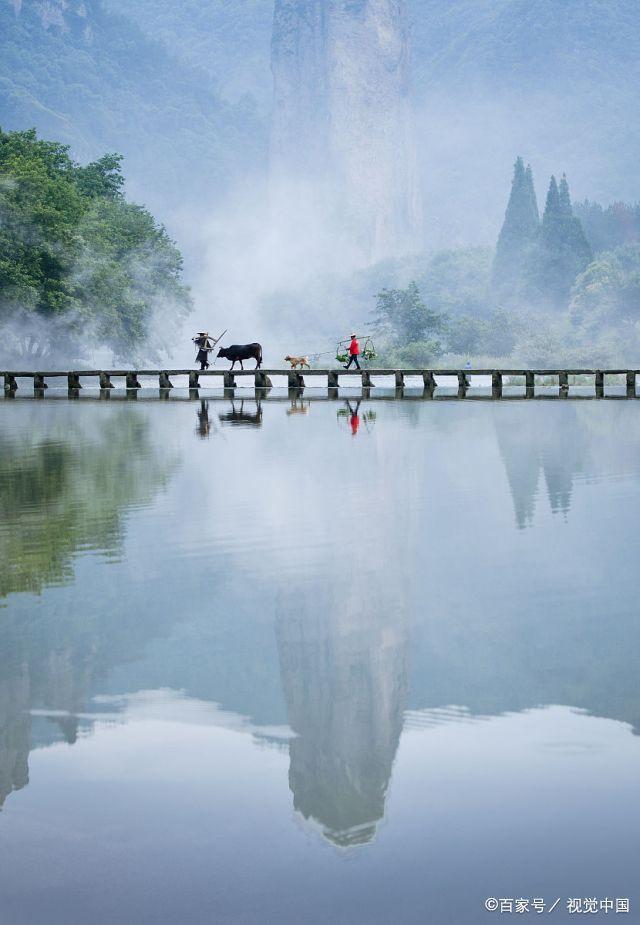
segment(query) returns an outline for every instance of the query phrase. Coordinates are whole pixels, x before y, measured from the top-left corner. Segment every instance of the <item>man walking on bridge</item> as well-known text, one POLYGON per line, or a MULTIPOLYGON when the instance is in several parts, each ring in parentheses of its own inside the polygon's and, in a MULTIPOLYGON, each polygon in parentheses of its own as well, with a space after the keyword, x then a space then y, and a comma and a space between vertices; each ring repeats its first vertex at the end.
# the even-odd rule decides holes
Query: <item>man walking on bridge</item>
POLYGON ((358 341, 355 333, 351 333, 351 341, 349 347, 349 351, 350 357, 349 361, 344 368, 348 370, 354 361, 357 368, 361 369, 358 358, 360 353, 358 341))

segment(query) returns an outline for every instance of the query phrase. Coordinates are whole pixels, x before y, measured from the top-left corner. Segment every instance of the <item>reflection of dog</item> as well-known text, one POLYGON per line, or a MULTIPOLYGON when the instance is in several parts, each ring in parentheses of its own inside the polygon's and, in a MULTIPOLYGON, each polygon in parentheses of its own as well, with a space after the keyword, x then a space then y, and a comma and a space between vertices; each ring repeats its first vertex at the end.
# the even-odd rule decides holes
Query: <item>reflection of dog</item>
POLYGON ((310 401, 305 402, 304 400, 292 399, 290 408, 285 409, 288 416, 296 414, 308 414, 310 409, 310 401))
POLYGON ((291 368, 295 370, 298 366, 303 369, 305 366, 310 369, 309 361, 309 357, 296 357, 288 355, 283 359, 291 364, 291 368))

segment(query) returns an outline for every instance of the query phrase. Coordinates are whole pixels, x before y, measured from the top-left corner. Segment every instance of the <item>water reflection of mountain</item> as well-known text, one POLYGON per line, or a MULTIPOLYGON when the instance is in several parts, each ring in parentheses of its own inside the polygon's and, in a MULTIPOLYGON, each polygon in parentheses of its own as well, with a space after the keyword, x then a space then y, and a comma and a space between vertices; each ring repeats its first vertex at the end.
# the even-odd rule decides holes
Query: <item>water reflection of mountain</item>
POLYGON ((288 708, 289 724, 297 737, 290 742, 290 782, 295 809, 322 825, 326 837, 341 847, 368 842, 375 835, 376 825, 384 816, 385 797, 402 728, 407 686, 407 646, 406 623, 401 605, 374 593, 373 601, 364 606, 359 594, 338 599, 324 594, 324 600, 314 599, 314 606, 281 606, 276 625, 282 681, 288 708))
MULTIPOLYGON (((79 732, 77 715, 90 710, 93 696, 167 687, 249 717, 257 727, 291 725, 289 781, 296 810, 318 823, 330 841, 344 846, 371 840, 382 817, 405 710, 431 710, 430 719, 448 722, 457 712, 436 709, 457 703, 473 716, 523 710, 539 704, 566 704, 640 727, 636 656, 640 641, 636 602, 634 531, 629 523, 584 566, 588 572, 597 561, 603 574, 596 593, 580 593, 581 575, 571 576, 559 554, 553 585, 543 585, 520 551, 534 549, 533 531, 505 531, 501 567, 487 576, 472 568, 479 551, 461 531, 467 520, 446 485, 425 478, 424 458, 400 479, 390 477, 397 463, 393 440, 387 459, 376 445, 373 536, 355 535, 344 542, 318 545, 319 562, 307 570, 296 558, 293 541, 280 546, 281 559, 261 539, 238 559, 171 562, 170 550, 161 562, 180 577, 180 608, 156 605, 144 583, 125 573, 127 608, 118 605, 124 591, 104 581, 91 608, 68 607, 72 586, 59 587, 67 572, 52 567, 51 553, 33 561, 29 587, 45 589, 47 610, 26 619, 26 608, 8 607, 0 612, 0 801, 27 783, 29 749, 58 739, 73 743, 79 732), (422 534, 408 521, 406 498, 415 498, 422 534), (29 717, 31 710, 62 714, 54 720, 29 717), (440 509, 432 503, 436 491, 446 497, 440 509), (389 484, 397 487, 394 498, 383 494, 389 484)), ((523 511, 531 510, 532 471, 560 511, 575 497, 572 518, 552 521, 569 537, 579 498, 575 476, 591 480, 620 472, 619 455, 636 480, 640 462, 640 431, 616 406, 575 405, 553 420, 558 405, 507 406, 496 424, 497 446, 511 475, 510 490, 523 511)), ((85 434, 94 454, 64 452, 46 502, 83 548, 119 549, 124 513, 130 505, 144 502, 167 474, 167 448, 146 443, 145 430, 131 432, 130 405, 116 430, 85 434), (124 438, 128 456, 111 449, 124 438), (64 491, 73 511, 62 517, 64 491), (101 454, 101 475, 92 461, 101 454)), ((446 469, 469 453, 467 422, 425 443, 446 469)), ((480 424, 483 435, 493 502, 511 518, 511 500, 501 477, 490 418, 480 424)), ((334 482, 324 483, 307 508, 320 521, 323 503, 334 513, 353 492, 356 503, 370 503, 370 488, 358 494, 359 473, 337 502, 334 482)), ((281 467, 282 533, 299 535, 299 510, 289 510, 292 488, 279 444, 268 479, 281 467)), ((18 524, 21 499, 28 524, 37 488, 24 483, 6 508, 18 524)), ((25 466, 33 482, 40 478, 41 464, 25 466)), ((24 441, 25 459, 37 458, 41 441, 30 451, 24 441)), ((192 406, 184 430, 193 441, 192 406)), ((20 438, 9 440, 14 465, 20 438)), ((193 525, 196 542, 202 541, 201 520, 193 525)), ((66 563, 70 568, 76 546, 68 544, 66 563)), ((60 433, 48 433, 52 444, 65 443, 60 433)), ((340 534, 330 517, 332 540, 340 534)), ((217 471, 206 476, 224 483, 217 471)))

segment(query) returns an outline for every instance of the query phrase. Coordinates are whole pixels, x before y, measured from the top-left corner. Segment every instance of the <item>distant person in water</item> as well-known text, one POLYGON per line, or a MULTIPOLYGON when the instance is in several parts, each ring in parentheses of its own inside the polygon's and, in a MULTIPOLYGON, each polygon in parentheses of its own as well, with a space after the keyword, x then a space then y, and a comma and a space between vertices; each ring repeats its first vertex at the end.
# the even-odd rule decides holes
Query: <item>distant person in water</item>
POLYGON ((351 334, 351 341, 349 347, 349 353, 350 357, 349 361, 344 368, 348 370, 353 362, 359 370, 361 369, 358 358, 360 352, 356 334, 351 334))
POLYGON ((206 332, 198 332, 197 336, 192 339, 195 344, 198 348, 198 352, 196 358, 196 362, 199 362, 201 371, 209 368, 208 355, 213 348, 206 332))

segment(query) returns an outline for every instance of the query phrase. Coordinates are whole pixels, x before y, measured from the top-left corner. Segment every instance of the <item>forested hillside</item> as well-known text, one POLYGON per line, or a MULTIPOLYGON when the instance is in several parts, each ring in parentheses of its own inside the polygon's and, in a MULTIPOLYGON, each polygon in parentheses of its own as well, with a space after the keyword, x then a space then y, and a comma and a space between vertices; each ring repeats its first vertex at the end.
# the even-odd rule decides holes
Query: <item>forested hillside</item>
POLYGON ((265 163, 265 122, 247 96, 234 105, 221 97, 209 72, 189 67, 171 53, 169 48, 144 34, 133 21, 107 11, 99 0, 0 0, 0 126, 6 130, 36 127, 39 133, 71 145, 73 155, 81 160, 93 159, 105 150, 117 150, 124 155, 130 193, 166 215, 171 206, 189 197, 199 202, 226 188, 231 180, 265 163))
MULTIPOLYGON (((420 162, 426 205, 427 239, 433 244, 494 242, 504 209, 497 193, 517 151, 525 151, 541 177, 564 169, 572 177, 575 198, 588 197, 607 204, 617 199, 635 201, 640 195, 636 166, 640 153, 640 102, 636 89, 640 80, 640 4, 630 0, 407 0, 412 36, 413 77, 420 162)), ((194 0, 105 0, 110 8, 132 18, 143 32, 166 43, 185 64, 202 66, 230 99, 245 91, 253 92, 265 120, 268 116, 271 83, 269 48, 273 0, 212 0, 204 5, 194 0)))
POLYGON ((234 101, 247 92, 257 99, 262 110, 268 110, 271 102, 270 53, 274 0, 209 0, 205 4, 199 0, 183 0, 179 3, 154 0, 105 0, 105 5, 109 10, 132 18, 146 34, 164 43, 181 63, 205 71, 216 83, 222 95, 234 101))

